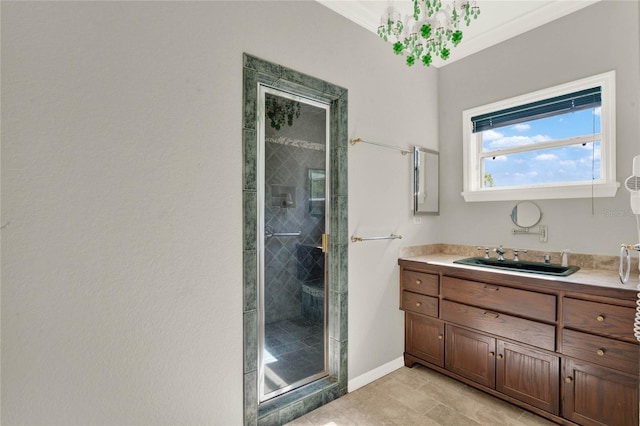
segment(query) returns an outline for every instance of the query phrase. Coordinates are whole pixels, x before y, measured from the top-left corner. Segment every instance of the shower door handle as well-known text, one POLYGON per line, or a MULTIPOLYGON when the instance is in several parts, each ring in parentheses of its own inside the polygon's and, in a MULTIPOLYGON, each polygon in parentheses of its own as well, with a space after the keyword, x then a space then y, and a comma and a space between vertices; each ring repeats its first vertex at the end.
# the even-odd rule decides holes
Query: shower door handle
POLYGON ((299 232, 289 232, 273 233, 272 236, 277 237, 290 237, 299 236, 301 235, 301 231, 297 231, 299 232))
POLYGON ((322 251, 323 253, 327 253, 329 250, 329 234, 323 233, 322 236, 322 251))
POLYGON ((299 232, 265 232, 265 238, 268 239, 274 237, 294 237, 301 236, 301 231, 297 231, 299 232))

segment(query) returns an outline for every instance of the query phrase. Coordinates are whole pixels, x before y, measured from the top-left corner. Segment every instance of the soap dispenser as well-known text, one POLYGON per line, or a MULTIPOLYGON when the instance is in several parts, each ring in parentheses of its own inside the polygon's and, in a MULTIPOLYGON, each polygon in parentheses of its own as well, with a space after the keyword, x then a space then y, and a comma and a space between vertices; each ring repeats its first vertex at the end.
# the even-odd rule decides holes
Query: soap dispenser
POLYGON ((568 263, 568 253, 571 251, 568 249, 564 249, 561 253, 562 260, 561 261, 561 266, 565 267, 569 266, 568 263))

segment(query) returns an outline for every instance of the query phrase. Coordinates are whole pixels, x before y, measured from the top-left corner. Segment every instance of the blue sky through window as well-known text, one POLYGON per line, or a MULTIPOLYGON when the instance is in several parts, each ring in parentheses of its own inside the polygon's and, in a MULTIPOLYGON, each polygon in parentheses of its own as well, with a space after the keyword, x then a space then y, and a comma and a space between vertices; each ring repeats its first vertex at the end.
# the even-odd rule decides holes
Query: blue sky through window
MULTIPOLYGON (((600 108, 592 108, 489 130, 482 132, 482 148, 484 152, 530 145, 531 151, 488 157, 484 160, 484 174, 490 174, 495 187, 531 185, 580 181, 589 181, 600 178, 600 142, 596 141, 592 143, 567 145, 545 149, 536 149, 534 145, 544 142, 600 133, 600 108)), ((484 186, 490 186, 486 181, 484 186)))

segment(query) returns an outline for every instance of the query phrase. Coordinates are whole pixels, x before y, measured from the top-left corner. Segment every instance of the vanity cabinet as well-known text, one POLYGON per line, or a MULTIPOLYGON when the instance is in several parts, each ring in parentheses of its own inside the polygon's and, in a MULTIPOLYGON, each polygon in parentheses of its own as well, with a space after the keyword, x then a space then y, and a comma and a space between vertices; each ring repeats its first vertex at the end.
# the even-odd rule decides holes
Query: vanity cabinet
POLYGON ((631 307, 622 306, 568 297, 564 297, 563 305, 562 353, 567 357, 563 359, 562 377, 564 399, 563 416, 577 423, 587 425, 638 425, 638 385, 638 377, 640 370, 639 349, 633 333, 633 319, 636 311, 631 307))
POLYGON ((422 360, 441 367, 444 365, 444 323, 438 319, 439 302, 438 298, 439 290, 439 276, 435 274, 430 274, 409 270, 403 272, 401 283, 401 295, 400 306, 405 312, 405 338, 406 352, 410 353, 422 360))
POLYGON ((447 324, 446 329, 446 366, 447 370, 485 386, 491 388, 495 388, 495 354, 496 346, 495 339, 491 337, 481 333, 457 327, 447 324))
POLYGON ((562 413, 565 418, 581 425, 623 425, 634 426, 638 425, 638 377, 630 375, 608 368, 566 357, 563 361, 563 408, 562 413))
POLYGON ((555 354, 512 343, 508 341, 498 340, 496 355, 497 361, 496 378, 496 390, 504 394, 553 414, 559 414, 560 401, 559 397, 560 387, 558 381, 558 375, 560 367, 560 357, 555 354))
POLYGON ((414 314, 407 312, 405 315, 405 332, 406 352, 412 354, 422 360, 440 367, 444 367, 444 323, 437 319, 414 314))
POLYGON ((560 424, 638 426, 639 346, 633 335, 635 293, 564 282, 560 280, 547 280, 418 262, 401 260, 400 308, 405 311, 405 365, 421 364, 525 408, 560 424))
POLYGON ((559 414, 559 357, 554 354, 543 352, 481 333, 447 324, 446 345, 446 369, 489 388, 555 414, 559 414))

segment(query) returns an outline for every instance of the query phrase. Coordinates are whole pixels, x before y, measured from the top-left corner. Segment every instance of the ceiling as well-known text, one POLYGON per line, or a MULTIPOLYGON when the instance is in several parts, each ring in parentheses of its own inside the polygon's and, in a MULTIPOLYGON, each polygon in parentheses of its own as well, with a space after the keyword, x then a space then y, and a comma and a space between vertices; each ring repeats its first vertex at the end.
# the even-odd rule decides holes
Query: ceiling
MULTIPOLYGON (((537 27, 602 0, 476 0, 481 12, 480 16, 467 27, 461 28, 463 32, 463 40, 458 46, 452 49, 451 56, 446 62, 437 58, 432 65, 436 67, 440 67, 482 50, 537 27)), ((388 4, 388 0, 315 0, 375 34, 380 23, 380 18, 388 4)), ((411 14, 413 2, 409 0, 397 0, 393 2, 397 9, 401 11, 403 16, 411 14)))

